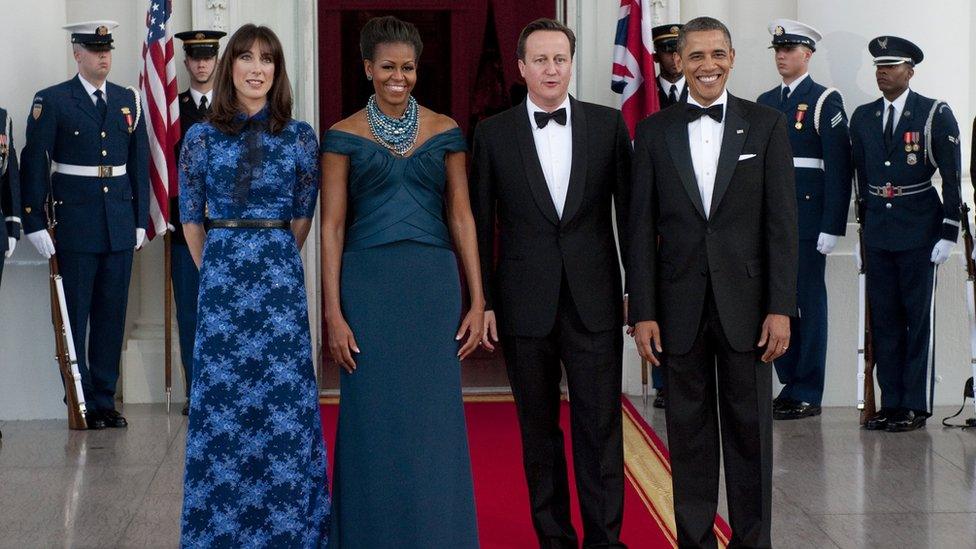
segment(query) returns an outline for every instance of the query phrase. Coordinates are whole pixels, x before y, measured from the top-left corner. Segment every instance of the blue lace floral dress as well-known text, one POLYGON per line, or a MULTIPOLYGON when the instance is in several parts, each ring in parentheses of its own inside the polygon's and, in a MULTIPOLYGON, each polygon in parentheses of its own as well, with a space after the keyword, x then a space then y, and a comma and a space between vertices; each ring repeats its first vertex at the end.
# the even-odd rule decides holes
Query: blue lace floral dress
MULTIPOLYGON (((331 504, 327 484, 326 459, 311 352, 303 265, 291 230, 213 228, 207 234, 202 263, 192 391, 186 451, 181 543, 182 547, 324 547, 328 541, 331 504)), ((196 124, 185 136, 180 165, 180 206, 183 222, 202 223, 206 204, 211 219, 275 219, 312 218, 318 191, 318 155, 315 131, 305 122, 292 121, 276 136, 267 131, 266 110, 247 120, 241 119, 244 129, 236 135, 223 134, 208 123, 196 124)))

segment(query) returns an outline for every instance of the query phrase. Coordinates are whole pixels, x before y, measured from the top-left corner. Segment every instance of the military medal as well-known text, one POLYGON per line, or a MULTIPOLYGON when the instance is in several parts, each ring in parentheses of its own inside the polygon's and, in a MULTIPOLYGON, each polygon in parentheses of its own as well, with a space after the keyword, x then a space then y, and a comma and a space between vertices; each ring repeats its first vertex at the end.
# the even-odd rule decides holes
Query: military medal
POLYGON ((8 143, 7 139, 8 139, 6 134, 0 134, 0 160, 4 159, 8 152, 8 143))
POLYGON ((806 112, 808 109, 808 104, 802 103, 797 106, 797 110, 795 114, 795 128, 798 130, 802 130, 803 126, 803 122, 805 117, 806 112))
POLYGON ((909 131, 910 132, 905 132, 903 136, 903 140, 905 144, 904 150, 909 153, 913 151, 914 137, 914 133, 909 131))
POLYGON ((913 151, 917 152, 921 149, 920 145, 921 139, 920 132, 912 132, 913 134, 913 151))
POLYGON ((134 121, 132 116, 131 111, 128 107, 122 107, 121 111, 125 118, 127 125, 129 133, 132 133, 134 130, 134 121))

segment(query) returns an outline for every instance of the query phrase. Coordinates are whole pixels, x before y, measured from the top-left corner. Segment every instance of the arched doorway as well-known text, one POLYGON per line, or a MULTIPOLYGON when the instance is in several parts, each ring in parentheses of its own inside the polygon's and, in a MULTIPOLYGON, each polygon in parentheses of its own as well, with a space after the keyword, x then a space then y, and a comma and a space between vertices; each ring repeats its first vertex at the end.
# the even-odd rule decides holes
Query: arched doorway
MULTIPOLYGON (((418 83, 414 93, 420 103, 436 111, 451 115, 469 138, 478 121, 523 101, 525 93, 515 64, 515 51, 518 35, 525 24, 539 17, 555 17, 557 0, 320 0, 318 9, 319 61, 319 98, 320 128, 329 128, 336 122, 364 107, 373 87, 365 78, 359 51, 359 32, 366 21, 375 16, 393 15, 416 24, 424 41, 424 50, 418 66, 418 83)), ((509 385, 500 352, 492 354, 480 349, 462 365, 462 384, 468 392, 509 385)), ((326 390, 338 388, 338 369, 325 356, 319 385, 326 390)), ((327 332, 323 324, 323 348, 327 350, 327 332)))

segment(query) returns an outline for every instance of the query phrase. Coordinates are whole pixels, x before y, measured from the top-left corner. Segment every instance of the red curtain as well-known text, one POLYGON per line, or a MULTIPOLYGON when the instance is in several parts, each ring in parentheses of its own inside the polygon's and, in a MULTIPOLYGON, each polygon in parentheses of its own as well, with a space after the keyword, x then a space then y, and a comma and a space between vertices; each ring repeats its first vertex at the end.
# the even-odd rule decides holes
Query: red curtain
POLYGON ((555 18, 556 4, 555 0, 491 0, 499 45, 501 51, 504 71, 506 88, 510 88, 514 84, 521 81, 516 61, 516 48, 519 35, 522 29, 533 20, 544 17, 555 18))

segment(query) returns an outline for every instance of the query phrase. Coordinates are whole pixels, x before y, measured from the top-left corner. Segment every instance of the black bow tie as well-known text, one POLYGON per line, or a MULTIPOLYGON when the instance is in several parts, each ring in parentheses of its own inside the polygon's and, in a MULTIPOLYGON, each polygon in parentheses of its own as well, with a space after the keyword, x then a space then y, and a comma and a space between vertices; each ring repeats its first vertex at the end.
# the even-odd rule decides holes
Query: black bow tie
POLYGON ((549 113, 538 111, 534 112, 534 119, 539 129, 545 128, 548 124, 550 120, 554 121, 560 125, 566 126, 567 116, 566 108, 561 108, 549 113))
POLYGON ((705 108, 690 104, 686 104, 686 110, 688 121, 692 122, 699 119, 704 116, 709 116, 718 123, 722 123, 724 112, 723 105, 719 104, 715 104, 709 107, 705 108))

